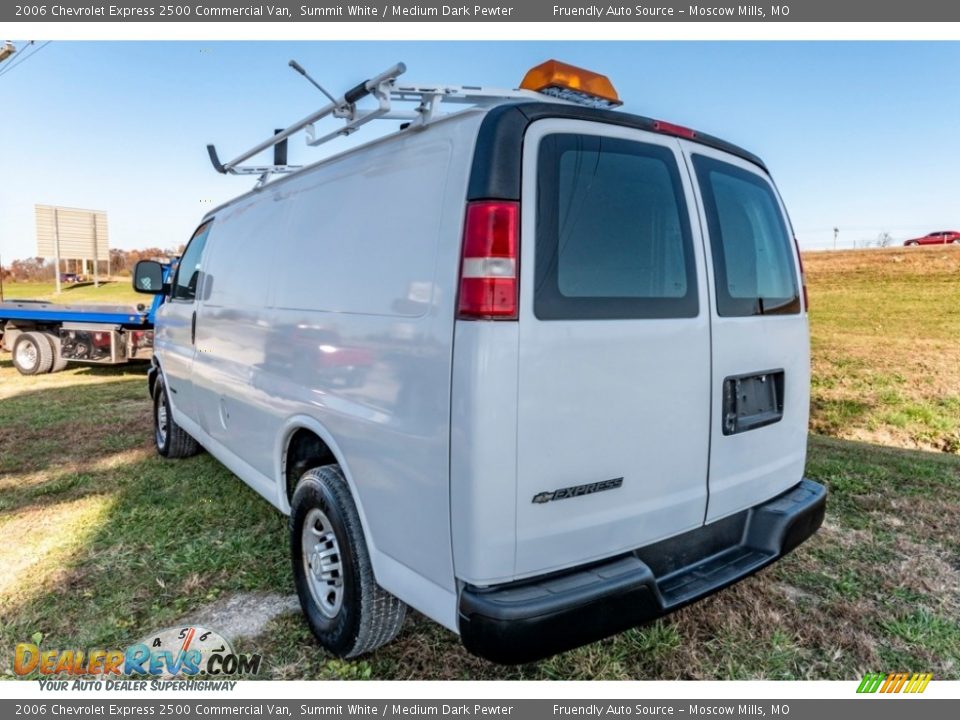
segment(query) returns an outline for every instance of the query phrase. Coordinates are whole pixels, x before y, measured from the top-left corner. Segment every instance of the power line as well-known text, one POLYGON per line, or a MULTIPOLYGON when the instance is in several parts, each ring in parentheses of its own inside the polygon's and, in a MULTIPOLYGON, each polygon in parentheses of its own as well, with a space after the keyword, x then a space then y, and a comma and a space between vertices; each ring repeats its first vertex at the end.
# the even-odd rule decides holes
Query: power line
POLYGON ((30 52, 17 58, 14 58, 7 67, 0 69, 0 77, 2 77, 21 65, 29 59, 37 54, 53 41, 46 41, 30 52))
MULTIPOLYGON (((8 64, 4 66, 0 66, 0 74, 2 74, 17 64, 24 58, 24 54, 27 50, 18 50, 14 48, 13 60, 8 60, 8 64)), ((33 41, 30 41, 25 47, 29 48, 33 45, 33 41)), ((30 53, 27 53, 28 56, 30 53)))
POLYGON ((0 71, 5 72, 18 64, 24 60, 38 48, 34 46, 36 41, 31 40, 24 45, 21 50, 14 47, 14 53, 6 65, 0 67, 0 71))
POLYGON ((30 41, 26 47, 29 51, 27 49, 21 50, 9 61, 7 65, 0 68, 0 76, 13 69, 17 65, 25 61, 27 57, 35 52, 37 48, 31 47, 34 45, 34 41, 30 41))
POLYGON ((19 58, 14 58, 10 65, 0 71, 0 77, 10 72, 15 68, 22 64, 35 55, 52 42, 53 41, 46 41, 34 49, 30 52, 20 56, 19 58))

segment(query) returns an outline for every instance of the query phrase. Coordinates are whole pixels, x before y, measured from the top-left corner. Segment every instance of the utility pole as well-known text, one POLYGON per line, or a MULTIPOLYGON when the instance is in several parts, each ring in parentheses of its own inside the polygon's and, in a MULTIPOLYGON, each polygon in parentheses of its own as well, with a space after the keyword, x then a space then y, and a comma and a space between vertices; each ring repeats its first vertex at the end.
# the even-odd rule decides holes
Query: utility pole
POLYGON ((93 267, 94 285, 97 289, 99 286, 98 264, 99 252, 97 241, 97 226, 96 213, 91 214, 92 224, 93 252, 93 267))
POLYGON ((54 208, 54 239, 55 261, 55 283, 56 293, 59 297, 61 293, 60 264, 60 245, 58 208, 54 208))

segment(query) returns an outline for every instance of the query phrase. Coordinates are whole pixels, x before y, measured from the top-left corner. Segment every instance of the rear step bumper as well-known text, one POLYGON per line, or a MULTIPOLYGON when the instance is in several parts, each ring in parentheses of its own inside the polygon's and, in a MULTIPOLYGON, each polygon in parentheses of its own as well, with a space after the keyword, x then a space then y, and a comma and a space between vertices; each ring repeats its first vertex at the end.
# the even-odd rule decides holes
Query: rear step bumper
POLYGON ((495 662, 511 664, 529 662, 600 639, 653 620, 741 580, 783 556, 810 537, 820 527, 825 513, 826 490, 822 485, 805 479, 788 491, 764 503, 727 518, 616 558, 550 575, 487 588, 464 586, 459 600, 459 627, 462 640, 469 652, 495 662))

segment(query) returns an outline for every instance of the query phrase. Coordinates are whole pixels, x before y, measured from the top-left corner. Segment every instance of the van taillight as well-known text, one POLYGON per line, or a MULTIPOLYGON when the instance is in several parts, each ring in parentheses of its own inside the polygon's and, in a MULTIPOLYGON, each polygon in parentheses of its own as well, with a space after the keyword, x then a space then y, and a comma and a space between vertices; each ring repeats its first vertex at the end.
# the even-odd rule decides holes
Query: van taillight
POLYGON ((793 237, 796 250, 801 278, 804 311, 809 311, 809 304, 807 286, 804 267, 802 257, 796 237, 793 237))
POLYGON ((462 319, 492 319, 511 320, 517 318, 518 298, 519 202, 482 200, 468 203, 466 211, 459 293, 458 317, 462 319))

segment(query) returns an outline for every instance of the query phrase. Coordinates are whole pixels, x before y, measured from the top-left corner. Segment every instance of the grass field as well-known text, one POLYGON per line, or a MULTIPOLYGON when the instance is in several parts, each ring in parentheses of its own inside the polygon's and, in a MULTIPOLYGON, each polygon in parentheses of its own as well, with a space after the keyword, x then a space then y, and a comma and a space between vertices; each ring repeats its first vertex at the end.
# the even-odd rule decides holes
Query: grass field
MULTIPOLYGON (((283 614, 263 634, 237 644, 241 652, 263 652, 267 676, 276 678, 493 679, 855 678, 865 671, 931 671, 935 678, 960 679, 960 452, 956 441, 960 418, 960 248, 855 252, 807 256, 814 355, 813 415, 807 474, 830 487, 829 514, 821 532, 785 560, 728 590, 647 627, 528 666, 505 668, 471 658, 451 634, 414 613, 396 642, 366 658, 348 662, 333 659, 318 648, 298 613, 283 614)), ((76 368, 60 374, 29 378, 18 377, 6 356, 0 358, 0 531, 7 540, 0 549, 0 674, 10 674, 13 644, 40 633, 44 647, 123 646, 231 595, 254 592, 292 593, 285 520, 208 455, 174 463, 160 460, 150 446, 150 411, 142 368, 76 368)))
POLYGON ((28 299, 43 300, 60 304, 133 304, 144 303, 149 304, 151 297, 134 292, 129 278, 120 278, 109 281, 101 281, 100 286, 96 288, 92 282, 73 285, 63 284, 60 295, 56 293, 54 282, 23 282, 15 283, 6 280, 3 285, 3 296, 5 300, 28 299))
POLYGON ((960 453, 960 247, 932 247, 860 252, 808 254, 805 268, 813 295, 811 299, 811 318, 813 358, 812 429, 819 433, 880 444, 960 453))

